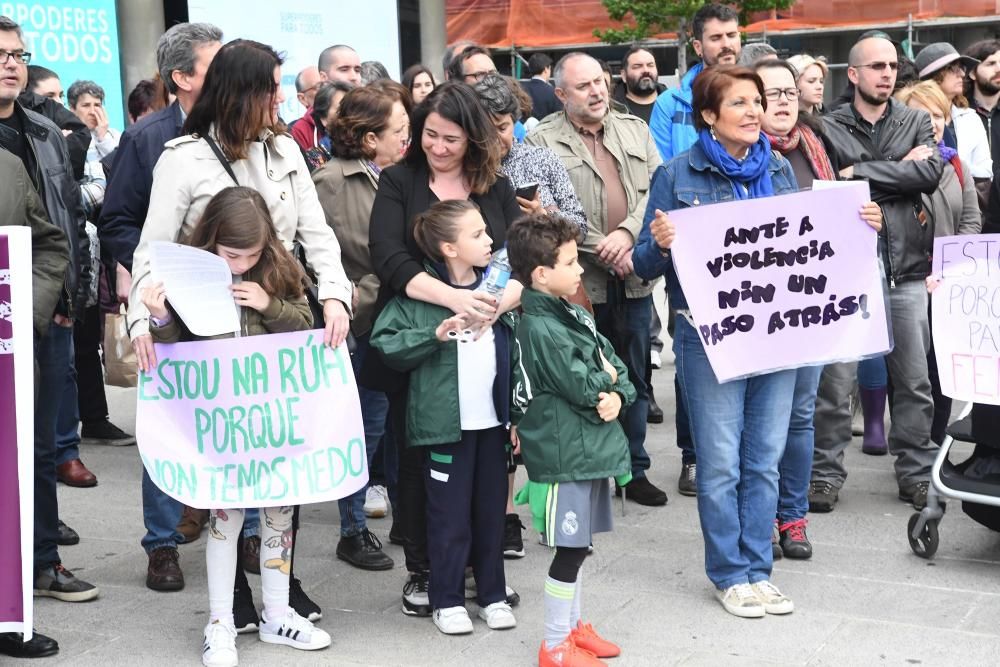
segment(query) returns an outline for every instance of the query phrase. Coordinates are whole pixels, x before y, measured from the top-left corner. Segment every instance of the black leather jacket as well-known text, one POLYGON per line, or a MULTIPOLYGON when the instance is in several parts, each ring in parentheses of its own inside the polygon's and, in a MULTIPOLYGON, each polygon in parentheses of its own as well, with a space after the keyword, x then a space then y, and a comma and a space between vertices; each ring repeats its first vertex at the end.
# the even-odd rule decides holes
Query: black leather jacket
POLYGON ((894 287, 896 283, 924 279, 930 272, 930 255, 933 245, 933 228, 929 212, 922 212, 921 193, 930 194, 938 187, 944 163, 937 151, 928 160, 902 160, 917 145, 935 146, 930 118, 926 113, 907 108, 890 98, 886 113, 873 136, 865 122, 862 126, 851 104, 841 106, 823 117, 829 147, 835 152, 835 162, 842 167, 854 165, 854 176, 869 181, 872 199, 881 206, 885 220, 879 243, 890 286, 894 287))
MULTIPOLYGON (((77 319, 82 318, 92 276, 89 243, 85 226, 86 221, 79 188, 73 174, 66 141, 60 129, 49 119, 15 103, 13 112, 20 116, 29 148, 28 162, 25 166, 38 191, 50 220, 63 231, 69 241, 70 261, 66 271, 62 296, 56 310, 60 314, 77 319)), ((0 132, 10 131, 4 126, 0 125, 0 132)))

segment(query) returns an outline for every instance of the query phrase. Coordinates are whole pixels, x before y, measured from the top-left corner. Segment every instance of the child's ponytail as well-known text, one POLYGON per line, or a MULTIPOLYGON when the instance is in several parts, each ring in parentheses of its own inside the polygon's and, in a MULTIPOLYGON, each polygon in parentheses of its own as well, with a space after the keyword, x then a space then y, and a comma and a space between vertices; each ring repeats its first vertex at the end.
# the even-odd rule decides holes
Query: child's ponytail
POLYGON ((478 205, 469 200, 446 200, 435 203, 426 211, 415 216, 413 224, 413 232, 416 243, 427 257, 436 262, 445 261, 440 249, 443 243, 453 243, 457 241, 457 231, 458 221, 467 211, 479 211, 478 205))

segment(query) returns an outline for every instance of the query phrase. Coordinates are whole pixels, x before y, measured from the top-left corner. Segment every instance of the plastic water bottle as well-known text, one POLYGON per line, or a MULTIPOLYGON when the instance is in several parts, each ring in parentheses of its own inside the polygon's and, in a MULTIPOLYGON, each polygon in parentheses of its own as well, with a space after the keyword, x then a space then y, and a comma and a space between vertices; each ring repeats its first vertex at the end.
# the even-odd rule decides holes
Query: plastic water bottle
POLYGON ((506 247, 493 254, 482 280, 476 290, 493 296, 499 305, 512 271, 506 247))

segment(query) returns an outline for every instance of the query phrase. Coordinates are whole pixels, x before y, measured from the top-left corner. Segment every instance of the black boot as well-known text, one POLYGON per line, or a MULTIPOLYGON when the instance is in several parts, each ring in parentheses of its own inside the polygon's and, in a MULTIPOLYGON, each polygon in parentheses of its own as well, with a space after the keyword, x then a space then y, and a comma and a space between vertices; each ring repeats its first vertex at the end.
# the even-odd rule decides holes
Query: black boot
POLYGON ((664 422, 664 414, 662 410, 656 402, 652 386, 648 386, 648 407, 646 421, 651 424, 659 424, 664 422))

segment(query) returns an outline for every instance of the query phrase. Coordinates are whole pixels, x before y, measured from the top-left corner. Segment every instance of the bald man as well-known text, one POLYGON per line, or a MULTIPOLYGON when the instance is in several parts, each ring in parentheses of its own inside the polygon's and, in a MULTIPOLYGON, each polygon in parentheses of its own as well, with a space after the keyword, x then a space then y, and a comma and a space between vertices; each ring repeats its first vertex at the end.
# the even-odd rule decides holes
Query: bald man
POLYGON ((319 57, 317 67, 321 81, 342 81, 349 84, 353 87, 360 86, 362 82, 361 73, 361 63, 359 55, 352 47, 345 45, 334 45, 323 50, 319 57))
POLYGON ((318 67, 314 66, 308 66, 299 72, 295 80, 296 91, 298 100, 303 107, 308 108, 312 107, 316 92, 319 85, 322 81, 318 67))
MULTIPOLYGON (((885 358, 894 390, 891 405, 892 424, 888 439, 889 451, 894 455, 899 498, 919 510, 925 506, 931 469, 938 447, 929 439, 934 409, 927 360, 930 344, 927 292, 923 281, 929 273, 933 234, 927 233, 928 217, 921 208, 921 194, 936 191, 944 165, 935 144, 930 117, 926 112, 908 108, 892 98, 898 65, 896 47, 885 37, 872 37, 859 41, 849 52, 847 75, 855 90, 853 100, 823 117, 833 163, 839 165, 843 179, 864 178, 870 185, 872 199, 881 206, 885 219, 878 246, 886 277, 894 348, 885 358)), ((810 512, 831 512, 846 478, 842 454, 852 439, 850 395, 856 372, 856 363, 828 365, 823 372, 816 404, 814 462, 809 493, 810 512)))

